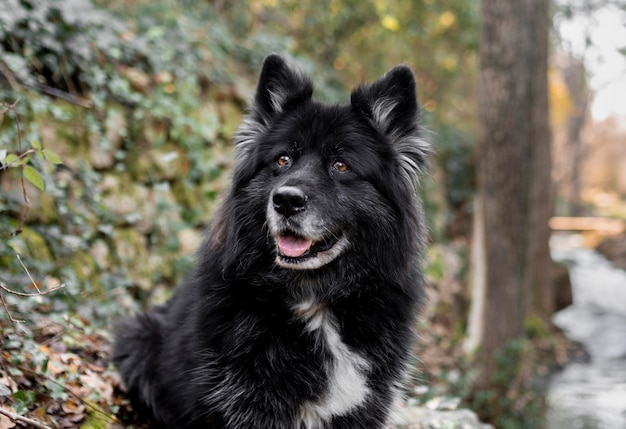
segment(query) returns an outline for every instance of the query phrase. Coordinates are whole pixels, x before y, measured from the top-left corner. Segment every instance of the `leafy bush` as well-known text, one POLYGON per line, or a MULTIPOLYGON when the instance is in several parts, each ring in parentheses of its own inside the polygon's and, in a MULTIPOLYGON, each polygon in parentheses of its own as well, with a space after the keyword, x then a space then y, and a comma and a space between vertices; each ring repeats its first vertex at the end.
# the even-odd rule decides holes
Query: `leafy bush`
POLYGON ((84 94, 101 84, 97 76, 92 72, 95 66, 101 65, 108 60, 128 61, 139 53, 134 47, 121 43, 118 35, 124 31, 125 25, 104 11, 96 8, 87 0, 6 0, 0 8, 0 45, 4 51, 2 58, 8 69, 3 71, 4 78, 10 81, 14 79, 28 87, 58 94, 54 89, 59 89, 84 94))
POLYGON ((206 3, 194 12, 185 11, 180 19, 161 19, 140 9, 154 5, 137 5, 137 21, 132 25, 85 0, 8 0, 0 5, 0 102, 12 108, 0 110, 0 184, 4 196, 0 202, 0 279, 16 290, 30 290, 29 274, 41 284, 48 282, 68 284, 62 292, 30 300, 8 297, 10 307, 20 315, 36 316, 45 309, 78 310, 85 316, 102 316, 131 304, 119 291, 126 289, 143 299, 176 283, 190 264, 191 246, 181 240, 192 235, 184 231, 202 227, 208 220, 231 157, 228 144, 249 95, 246 65, 236 58, 245 58, 254 48, 241 46, 230 30, 206 3), (20 184, 24 178, 40 189, 20 184), (232 60, 226 58, 229 51, 238 52, 232 60))

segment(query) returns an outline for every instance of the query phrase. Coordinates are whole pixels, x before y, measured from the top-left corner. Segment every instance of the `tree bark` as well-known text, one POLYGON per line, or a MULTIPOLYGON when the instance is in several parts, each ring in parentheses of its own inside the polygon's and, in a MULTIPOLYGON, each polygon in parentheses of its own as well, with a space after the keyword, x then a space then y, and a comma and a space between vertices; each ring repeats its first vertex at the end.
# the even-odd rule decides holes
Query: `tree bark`
POLYGON ((479 135, 477 152, 478 185, 472 258, 473 268, 473 292, 467 346, 484 364, 481 384, 488 384, 494 369, 493 354, 510 340, 523 335, 525 318, 532 311, 549 312, 550 282, 549 232, 548 222, 552 208, 551 158, 547 84, 548 0, 484 0, 482 8, 479 135))

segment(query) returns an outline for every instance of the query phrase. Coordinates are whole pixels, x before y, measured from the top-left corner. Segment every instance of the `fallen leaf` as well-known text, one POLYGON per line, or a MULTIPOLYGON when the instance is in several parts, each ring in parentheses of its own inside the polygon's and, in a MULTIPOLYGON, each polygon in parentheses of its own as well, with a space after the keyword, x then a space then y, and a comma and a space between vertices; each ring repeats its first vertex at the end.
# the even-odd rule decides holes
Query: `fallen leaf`
POLYGON ((90 390, 97 392, 102 400, 106 401, 108 403, 112 401, 113 391, 112 385, 108 382, 104 381, 100 375, 95 373, 90 370, 87 370, 86 373, 80 376, 80 380, 87 389, 81 389, 85 393, 86 393, 85 397, 89 396, 90 390))
POLYGON ((0 396, 6 396, 16 392, 18 390, 17 383, 7 374, 3 371, 0 371, 0 396))
POLYGON ((61 406, 62 410, 67 414, 76 415, 80 415, 84 417, 85 407, 84 405, 75 403, 74 401, 70 400, 64 402, 61 406))
MULTIPOLYGON (((13 421, 3 414, 0 414, 0 429, 9 429, 14 427, 17 425, 13 421)), ((0 405, 0 408, 11 413, 15 414, 15 410, 12 408, 4 405, 0 405)))

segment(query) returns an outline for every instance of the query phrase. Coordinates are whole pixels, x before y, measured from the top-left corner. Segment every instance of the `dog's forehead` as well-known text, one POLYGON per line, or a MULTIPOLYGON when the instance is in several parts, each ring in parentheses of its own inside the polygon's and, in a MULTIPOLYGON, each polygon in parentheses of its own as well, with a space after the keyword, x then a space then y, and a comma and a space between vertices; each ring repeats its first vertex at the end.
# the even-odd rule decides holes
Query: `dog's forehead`
POLYGON ((332 149, 370 138, 373 132, 348 106, 340 105, 333 105, 313 104, 310 108, 294 112, 289 124, 285 129, 289 136, 289 140, 296 146, 304 150, 325 150, 332 149))

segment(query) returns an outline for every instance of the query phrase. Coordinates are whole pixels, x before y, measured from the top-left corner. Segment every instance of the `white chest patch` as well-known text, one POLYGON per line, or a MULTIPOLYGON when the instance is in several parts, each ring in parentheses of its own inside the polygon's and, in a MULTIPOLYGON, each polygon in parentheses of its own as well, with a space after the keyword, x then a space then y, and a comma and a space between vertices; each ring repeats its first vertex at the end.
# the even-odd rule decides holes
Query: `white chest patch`
POLYGON ((322 306, 312 301, 306 301, 294 307, 295 313, 307 322, 306 327, 309 332, 318 333, 320 341, 324 341, 332 356, 332 361, 328 363, 326 370, 329 382, 327 391, 318 401, 305 403, 301 408, 301 421, 307 429, 323 429, 326 422, 334 417, 343 415, 353 410, 363 403, 370 391, 368 387, 365 373, 369 370, 370 366, 366 359, 350 349, 342 340, 336 321, 332 313, 322 306))

